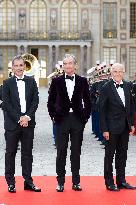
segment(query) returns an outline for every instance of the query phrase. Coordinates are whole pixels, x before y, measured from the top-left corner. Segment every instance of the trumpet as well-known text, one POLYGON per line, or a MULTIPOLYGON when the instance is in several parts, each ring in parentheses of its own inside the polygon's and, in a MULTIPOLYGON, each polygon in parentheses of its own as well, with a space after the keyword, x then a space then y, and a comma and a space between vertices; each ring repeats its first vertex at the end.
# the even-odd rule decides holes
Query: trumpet
POLYGON ((30 76, 34 75, 35 71, 35 68, 38 68, 39 66, 38 60, 37 59, 34 55, 27 53, 23 54, 22 55, 23 60, 24 58, 25 66, 25 73, 26 75, 30 75, 30 76))

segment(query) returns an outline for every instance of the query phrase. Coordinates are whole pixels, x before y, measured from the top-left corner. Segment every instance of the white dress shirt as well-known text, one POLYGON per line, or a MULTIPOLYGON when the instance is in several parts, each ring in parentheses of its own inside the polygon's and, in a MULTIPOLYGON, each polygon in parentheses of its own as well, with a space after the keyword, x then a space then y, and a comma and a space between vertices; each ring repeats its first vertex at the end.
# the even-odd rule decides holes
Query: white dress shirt
MULTIPOLYGON (((19 82, 16 78, 17 85, 19 96, 21 109, 21 113, 25 113, 26 111, 26 106, 25 91, 25 82, 23 80, 19 80, 19 82)), ((18 79, 20 78, 16 76, 18 79)))
MULTIPOLYGON (((74 77, 73 81, 69 79, 66 79, 66 75, 67 75, 65 72, 65 79, 67 91, 70 101, 71 101, 74 90, 75 84, 75 74, 71 75, 74 77)), ((70 108, 70 112, 73 112, 72 108, 70 108)))
MULTIPOLYGON (((123 103, 124 107, 125 105, 125 100, 124 89, 121 87, 120 87, 116 88, 116 89, 120 98, 123 103)), ((115 83, 114 82, 115 88, 117 83, 118 85, 118 83, 114 81, 115 83)), ((120 84, 123 84, 123 81, 121 81, 120 84)))

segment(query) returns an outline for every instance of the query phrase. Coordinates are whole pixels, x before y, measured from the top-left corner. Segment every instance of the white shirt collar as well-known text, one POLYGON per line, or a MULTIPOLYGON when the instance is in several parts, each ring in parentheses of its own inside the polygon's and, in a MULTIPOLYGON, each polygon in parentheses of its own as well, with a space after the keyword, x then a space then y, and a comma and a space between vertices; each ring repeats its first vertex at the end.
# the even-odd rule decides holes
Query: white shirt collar
MULTIPOLYGON (((75 78, 75 72, 72 76, 75 78)), ((65 79, 67 74, 68 75, 69 74, 65 73, 65 79)))
POLYGON ((16 78, 18 79, 23 79, 24 77, 24 73, 21 78, 20 77, 15 75, 16 78))
POLYGON ((112 78, 115 84, 123 84, 123 81, 121 79, 120 83, 117 82, 112 78))

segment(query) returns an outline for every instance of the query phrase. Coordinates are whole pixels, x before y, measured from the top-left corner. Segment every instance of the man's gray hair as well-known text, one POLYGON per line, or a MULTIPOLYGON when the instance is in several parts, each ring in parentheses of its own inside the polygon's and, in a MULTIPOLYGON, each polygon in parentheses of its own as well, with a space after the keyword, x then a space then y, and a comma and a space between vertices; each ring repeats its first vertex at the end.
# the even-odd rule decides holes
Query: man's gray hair
POLYGON ((78 64, 77 63, 76 57, 72 54, 65 54, 64 58, 63 59, 63 63, 65 59, 68 58, 72 58, 74 63, 74 64, 78 64))
POLYGON ((115 69, 113 68, 119 68, 123 70, 123 72, 125 72, 125 68, 123 64, 118 63, 114 63, 111 68, 111 71, 115 69))
POLYGON ((12 67, 14 65, 14 61, 17 60, 23 60, 24 64, 25 62, 22 56, 23 55, 18 55, 14 57, 12 61, 12 67))

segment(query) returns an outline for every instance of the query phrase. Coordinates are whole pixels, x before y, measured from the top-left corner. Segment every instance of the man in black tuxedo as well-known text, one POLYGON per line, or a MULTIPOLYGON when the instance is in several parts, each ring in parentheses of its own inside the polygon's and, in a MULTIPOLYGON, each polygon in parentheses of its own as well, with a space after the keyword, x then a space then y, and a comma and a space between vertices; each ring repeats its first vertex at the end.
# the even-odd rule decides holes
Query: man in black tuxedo
POLYGON ((130 83, 123 80, 125 69, 123 65, 116 62, 112 67, 111 72, 112 79, 103 86, 101 90, 100 97, 100 123, 101 129, 106 140, 105 150, 104 167, 104 175, 106 188, 111 191, 118 191, 121 189, 135 189, 136 187, 132 186, 126 182, 125 175, 125 169, 127 157, 127 151, 128 147, 129 135, 134 133, 134 108, 132 96, 130 83), (116 179, 117 186, 115 186, 113 176, 113 169, 112 164, 114 155, 115 154, 116 179))
POLYGON ((59 192, 63 192, 64 188, 65 178, 65 168, 69 136, 70 134, 71 146, 71 162, 72 180, 73 184, 72 189, 77 191, 81 191, 79 170, 80 168, 80 160, 81 148, 83 137, 83 131, 86 123, 90 117, 91 107, 89 90, 89 86, 87 82, 87 79, 76 74, 75 73, 76 66, 77 62, 74 56, 70 54, 66 54, 63 60, 64 75, 53 79, 50 88, 49 95, 47 104, 50 117, 56 124, 56 143, 57 149, 56 168, 58 185, 56 189, 59 192))
POLYGON ((34 79, 35 78, 24 76, 25 63, 23 57, 19 55, 13 58, 12 65, 12 69, 14 76, 8 79, 3 82, 3 91, 2 95, 3 101, 2 107, 4 112, 4 118, 5 138, 6 142, 5 165, 5 176, 8 186, 8 191, 12 193, 16 193, 15 182, 15 176, 14 178, 15 170, 15 158, 19 141, 21 141, 21 156, 22 174, 25 180, 24 183, 24 190, 29 190, 37 192, 42 191, 33 184, 33 180, 31 176, 33 156, 32 157, 33 141, 34 136, 35 118, 35 113, 37 109, 39 101, 38 90, 36 83, 34 79))

